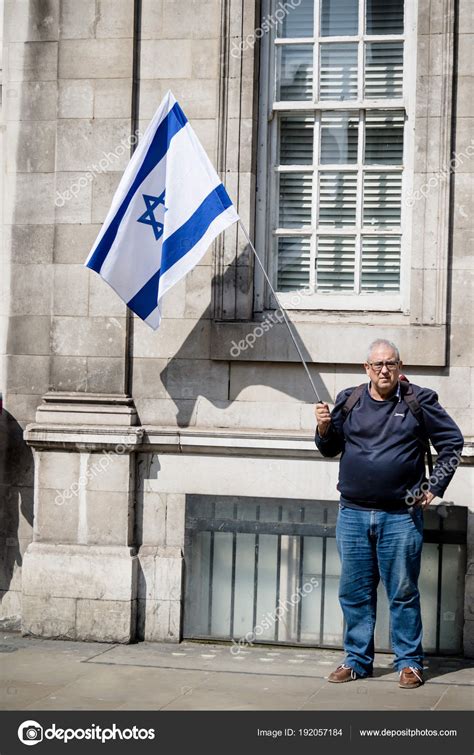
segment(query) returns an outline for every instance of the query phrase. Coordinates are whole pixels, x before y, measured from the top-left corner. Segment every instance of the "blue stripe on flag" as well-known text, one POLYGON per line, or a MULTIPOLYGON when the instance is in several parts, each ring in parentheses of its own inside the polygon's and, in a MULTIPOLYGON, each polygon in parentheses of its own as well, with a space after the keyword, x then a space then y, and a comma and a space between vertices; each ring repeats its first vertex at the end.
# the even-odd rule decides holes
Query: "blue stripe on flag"
POLYGON ((161 271, 159 270, 155 274, 135 296, 129 301, 127 306, 142 319, 145 320, 157 306, 159 282, 161 271))
POLYGON ((232 203, 223 184, 220 184, 206 197, 191 217, 168 238, 163 242, 162 251, 162 263, 161 268, 128 303, 128 307, 143 319, 146 319, 157 306, 158 298, 159 280, 161 275, 168 270, 196 245, 203 236, 215 218, 224 212, 232 203))
POLYGON ((232 203, 223 184, 220 184, 206 197, 191 217, 168 238, 164 241, 162 249, 162 261, 161 270, 162 274, 169 269, 191 249, 205 233, 213 220, 225 211, 232 203))
POLYGON ((102 266, 115 240, 121 222, 136 192, 140 185, 166 154, 173 136, 183 128, 188 121, 177 101, 174 106, 160 124, 156 131, 149 148, 132 184, 115 215, 86 266, 99 273, 102 266))

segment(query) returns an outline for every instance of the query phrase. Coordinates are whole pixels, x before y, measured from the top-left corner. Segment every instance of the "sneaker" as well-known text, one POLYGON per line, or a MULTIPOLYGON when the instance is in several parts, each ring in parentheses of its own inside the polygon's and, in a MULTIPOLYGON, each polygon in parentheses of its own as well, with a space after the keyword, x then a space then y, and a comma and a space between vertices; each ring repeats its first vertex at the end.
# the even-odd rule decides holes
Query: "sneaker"
POLYGON ((406 667, 400 670, 399 675, 399 687, 406 689, 411 689, 416 688, 420 686, 424 683, 422 670, 415 667, 406 667))
POLYGON ((344 682, 348 682, 359 678, 357 672, 351 667, 344 664, 340 664, 328 677, 327 680, 330 682, 340 683, 344 682))

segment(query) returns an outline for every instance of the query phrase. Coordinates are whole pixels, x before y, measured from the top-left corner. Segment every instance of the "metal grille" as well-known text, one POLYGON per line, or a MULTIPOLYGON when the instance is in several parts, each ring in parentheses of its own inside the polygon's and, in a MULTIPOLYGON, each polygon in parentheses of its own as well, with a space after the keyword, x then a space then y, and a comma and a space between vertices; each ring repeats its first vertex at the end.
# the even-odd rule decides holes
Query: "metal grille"
MULTIPOLYGON (((336 502, 188 495, 186 504, 184 636, 188 638, 233 640, 246 639, 254 642, 325 647, 342 647, 344 626, 337 595, 339 583, 340 565, 336 547, 335 530, 338 508, 336 502)), ((440 506, 425 512, 424 546, 420 582, 424 630, 424 647, 427 652, 459 653, 461 649, 467 513, 465 508, 440 506)), ((390 650, 389 612, 384 589, 380 583, 375 640, 377 651, 390 650)))

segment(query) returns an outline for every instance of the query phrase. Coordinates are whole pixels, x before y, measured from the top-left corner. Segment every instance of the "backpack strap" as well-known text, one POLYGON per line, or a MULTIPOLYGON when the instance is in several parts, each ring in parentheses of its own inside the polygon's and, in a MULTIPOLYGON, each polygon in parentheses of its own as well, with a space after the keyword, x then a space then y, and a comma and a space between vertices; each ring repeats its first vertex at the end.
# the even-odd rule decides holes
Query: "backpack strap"
POLYGON ((364 390, 366 387, 366 383, 364 383, 355 388, 351 393, 344 404, 342 408, 342 415, 343 423, 347 418, 347 417, 360 399, 364 390))
POLYGON ((401 395, 406 404, 413 415, 418 422, 422 430, 424 437, 424 443, 426 451, 428 467, 431 475, 433 468, 433 462, 428 433, 426 427, 423 411, 415 396, 412 385, 407 381, 400 381, 400 387, 401 395))

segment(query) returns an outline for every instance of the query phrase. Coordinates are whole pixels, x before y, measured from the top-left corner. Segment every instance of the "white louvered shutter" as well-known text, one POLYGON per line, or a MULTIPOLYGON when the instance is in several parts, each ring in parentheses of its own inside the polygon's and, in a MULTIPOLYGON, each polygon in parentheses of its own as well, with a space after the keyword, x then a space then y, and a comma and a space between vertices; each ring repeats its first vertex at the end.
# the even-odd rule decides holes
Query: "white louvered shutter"
POLYGON ((297 114, 295 115, 285 115, 281 117, 280 124, 280 141, 279 160, 281 165, 303 165, 312 164, 313 160, 313 149, 314 117, 310 115, 297 114))
POLYGON ((387 111, 376 110, 367 112, 365 124, 365 146, 364 163, 369 164, 396 164, 401 165, 403 161, 403 143, 405 115, 403 111, 387 111))
POLYGON ((337 227, 351 226, 355 225, 356 215, 357 172, 345 172, 341 171, 335 172, 325 171, 320 173, 319 190, 319 225, 337 227))
POLYGON ((316 268, 316 278, 318 291, 338 292, 345 291, 353 292, 354 286, 355 260, 355 237, 347 236, 319 236, 317 245, 316 268))
POLYGON ((358 0, 321 0, 321 36, 334 36, 357 35, 358 31, 358 24, 359 4, 358 0))
POLYGON ((378 35, 389 34, 393 35, 398 34, 403 34, 404 28, 404 0, 366 0, 366 34, 378 35))
POLYGON ((286 13, 280 25, 278 35, 282 37, 289 38, 312 37, 314 32, 314 0, 300 0, 300 2, 292 7, 288 8, 286 13))
POLYGON ((400 284, 400 259, 401 241, 400 236, 362 236, 361 283, 361 291, 398 291, 400 284))
POLYGON ((363 226, 382 227, 399 227, 401 220, 401 193, 402 177, 400 172, 365 172, 363 184, 363 226))
POLYGON ((333 44, 322 44, 320 54, 320 100, 344 100, 357 98, 357 43, 335 43, 333 44))
MULTIPOLYGON (((392 294, 400 291, 402 232, 402 180, 404 165, 404 140, 406 117, 403 80, 404 40, 404 20, 405 0, 303 0, 289 11, 278 26, 275 50, 276 71, 277 127, 274 132, 275 180, 271 182, 275 224, 272 228, 276 255, 276 283, 280 291, 298 290, 315 282, 314 293, 361 295, 361 304, 371 300, 370 294, 392 294), (313 59, 319 80, 314 80, 313 59), (316 29, 319 36, 309 42, 316 29)), ((381 297, 374 296, 372 305, 377 307, 381 297)), ((340 298, 343 306, 348 299, 340 298)))
POLYGON ((357 162, 359 114, 342 111, 327 111, 322 113, 321 120, 321 137, 320 158, 321 164, 353 163, 357 162))
POLYGON ((289 101, 312 100, 313 74, 313 49, 311 45, 297 45, 283 46, 280 50, 280 70, 277 95, 280 100, 289 101))
POLYGON ((280 237, 278 240, 278 264, 277 285, 279 291, 288 291, 297 290, 308 286, 309 282, 310 262, 310 237, 280 237))
POLYGON ((313 178, 312 174, 288 173, 280 173, 279 217, 278 224, 280 228, 298 228, 311 225, 312 188, 313 182, 313 178))
POLYGON ((395 41, 391 42, 370 42, 365 44, 365 98, 372 99, 400 98, 403 93, 403 42, 395 41))

